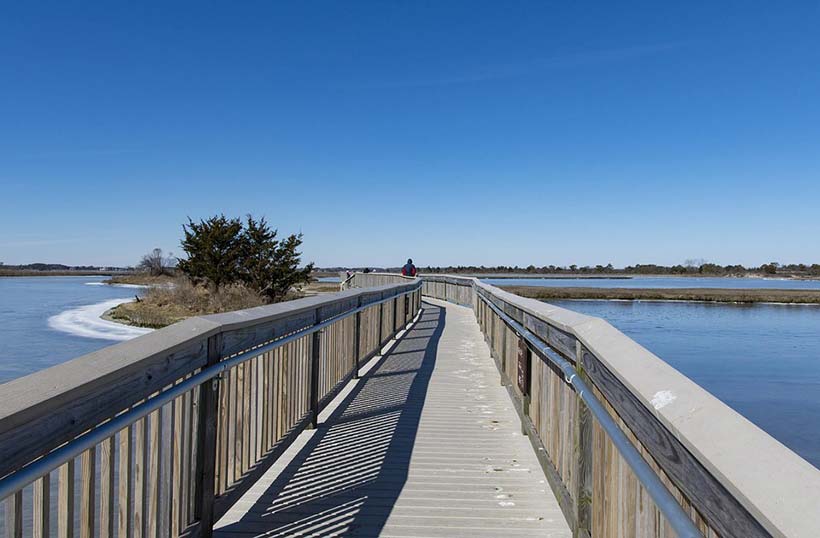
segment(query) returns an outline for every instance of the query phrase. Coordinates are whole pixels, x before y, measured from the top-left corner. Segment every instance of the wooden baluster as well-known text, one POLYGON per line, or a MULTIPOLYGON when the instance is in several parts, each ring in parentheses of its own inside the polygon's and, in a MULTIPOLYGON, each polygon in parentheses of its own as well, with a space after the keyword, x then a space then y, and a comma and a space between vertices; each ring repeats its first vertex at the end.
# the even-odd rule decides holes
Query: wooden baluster
POLYGON ((146 443, 147 439, 145 430, 147 419, 143 417, 134 423, 134 478, 133 476, 134 489, 133 498, 134 498, 133 521, 133 534, 134 538, 141 538, 145 536, 145 511, 147 491, 145 475, 148 461, 148 452, 146 449, 146 443))
POLYGON ((119 431, 119 448, 118 461, 119 465, 118 474, 118 529, 117 538, 132 538, 132 520, 133 516, 132 507, 132 493, 133 471, 132 434, 134 431, 134 425, 119 431))
POLYGON ((284 390, 284 365, 285 359, 291 348, 291 344, 288 344, 277 351, 277 355, 275 364, 276 374, 276 381, 275 385, 276 393, 276 430, 275 441, 278 442, 282 435, 283 423, 284 398, 283 394, 284 390))
POLYGON ((173 402, 163 405, 159 410, 160 438, 159 446, 160 453, 159 486, 157 531, 159 536, 165 538, 170 535, 171 500, 172 476, 172 433, 171 424, 173 417, 173 402))
POLYGON ((228 406, 226 411, 227 421, 226 437, 225 441, 226 453, 225 460, 226 487, 230 487, 235 480, 235 446, 236 424, 237 419, 236 414, 236 394, 237 372, 235 367, 224 373, 226 377, 225 386, 227 393, 226 397, 228 406))
POLYGON ((191 516, 189 494, 190 490, 192 466, 191 458, 192 450, 191 446, 193 437, 191 416, 192 410, 191 401, 193 397, 193 391, 188 391, 181 397, 181 408, 182 423, 180 427, 182 439, 180 448, 181 458, 180 481, 181 489, 178 503, 179 507, 179 527, 181 532, 185 529, 192 520, 191 516))
POLYGON ((46 474, 36 481, 33 486, 33 538, 50 538, 50 515, 51 499, 50 474, 46 474))
POLYGON ((257 421, 258 407, 257 405, 258 391, 257 387, 258 383, 258 356, 247 361, 249 383, 248 398, 248 407, 249 411, 248 422, 248 432, 247 455, 248 461, 246 470, 250 470, 256 462, 256 444, 258 435, 257 428, 257 421))
POLYGON ((115 514, 114 509, 115 505, 114 488, 115 484, 114 479, 116 471, 115 448, 115 438, 112 436, 105 440, 100 445, 100 487, 99 498, 100 502, 99 523, 99 534, 100 538, 113 538, 114 534, 114 528, 115 514))
POLYGON ((256 405, 256 440, 255 444, 256 456, 256 462, 261 460, 266 451, 266 425, 265 421, 267 417, 266 407, 267 385, 266 374, 267 352, 257 357, 256 368, 256 397, 255 401, 256 405))
MULTIPOLYGON (((360 339, 361 321, 362 311, 355 313, 354 320, 354 364, 353 379, 359 379, 360 361, 360 339)), ((361 308, 362 299, 359 295, 357 302, 357 308, 361 308)))
POLYGON ((191 453, 189 465, 191 469, 188 481, 188 490, 187 494, 188 508, 187 506, 189 522, 192 523, 196 522, 199 516, 198 499, 196 495, 197 489, 197 465, 199 461, 199 455, 201 451, 199 440, 202 433, 200 424, 201 400, 203 397, 203 384, 191 391, 190 410, 191 427, 189 431, 190 438, 189 443, 191 453))
MULTIPOLYGON (((310 371, 310 411, 311 415, 310 424, 310 428, 314 429, 318 427, 318 416, 319 412, 318 405, 319 377, 319 372, 321 345, 321 331, 315 331, 312 336, 310 371)), ((318 308, 315 313, 315 324, 321 323, 321 315, 318 308)))
POLYGON ((170 500, 171 510, 170 537, 175 538, 180 534, 181 530, 180 514, 181 510, 181 494, 182 484, 181 480, 182 462, 182 412, 183 396, 178 396, 172 403, 171 428, 171 487, 170 500))
MULTIPOLYGON (((200 386, 199 395, 198 445, 195 490, 195 508, 200 524, 200 537, 205 538, 211 538, 213 533, 214 513, 214 500, 215 496, 214 487, 216 444, 216 426, 219 396, 219 384, 218 379, 213 379, 200 386)), ((209 337, 207 345, 207 366, 215 365, 220 361, 222 346, 222 333, 209 337)))
MULTIPOLYGON (((575 534, 580 538, 589 538, 592 534, 593 470, 593 418, 586 404, 580 396, 576 395, 577 417, 573 438, 578 444, 573 448, 576 459, 575 463, 576 489, 574 493, 576 512, 575 517, 577 530, 575 534)), ((581 366, 584 349, 580 341, 576 341, 576 363, 578 374, 584 382, 592 387, 592 383, 581 366)))
POLYGON ((261 437, 261 455, 266 454, 270 448, 270 428, 271 402, 270 391, 271 387, 270 380, 270 362, 271 352, 268 352, 263 355, 261 369, 262 383, 261 387, 262 391, 262 398, 261 402, 262 408, 262 418, 261 426, 262 430, 261 437))
POLYGON ((75 462, 73 457, 59 468, 58 503, 58 538, 73 538, 74 534, 74 492, 75 470, 75 462))
POLYGON ((228 426, 229 400, 228 381, 227 377, 228 372, 225 372, 220 378, 220 392, 218 438, 218 450, 215 473, 216 473, 216 494, 220 495, 226 491, 227 487, 227 460, 228 426))
POLYGON ((242 447, 242 438, 244 430, 244 404, 243 399, 245 379, 244 372, 244 364, 239 364, 234 369, 236 376, 236 387, 235 402, 236 406, 235 415, 236 419, 233 442, 234 446, 234 460, 233 464, 234 470, 234 480, 238 481, 242 474, 242 456, 243 452, 242 447))
POLYGON ((6 498, 5 503, 6 510, 5 525, 7 538, 22 538, 23 533, 22 524, 22 520, 23 514, 22 510, 23 492, 20 490, 6 498))
POLYGON ((147 538, 157 538, 157 532, 158 513, 159 503, 159 451, 161 439, 161 423, 159 417, 158 411, 154 411, 147 417, 151 420, 146 422, 149 429, 146 441, 147 443, 147 464, 144 478, 147 491, 145 513, 145 530, 147 538))
POLYGON ((244 475, 249 468, 250 443, 251 439, 251 425, 252 421, 251 414, 251 390, 253 378, 252 377, 251 361, 247 361, 242 364, 244 380, 242 397, 243 399, 243 420, 242 443, 241 475, 244 475))
POLYGON ((80 512, 80 538, 93 538, 95 527, 95 491, 96 469, 96 447, 92 447, 81 454, 81 489, 80 512))
POLYGON ((378 308, 379 308, 378 325, 379 329, 378 334, 378 354, 382 353, 381 352, 381 348, 383 343, 383 310, 384 303, 379 303, 378 308))

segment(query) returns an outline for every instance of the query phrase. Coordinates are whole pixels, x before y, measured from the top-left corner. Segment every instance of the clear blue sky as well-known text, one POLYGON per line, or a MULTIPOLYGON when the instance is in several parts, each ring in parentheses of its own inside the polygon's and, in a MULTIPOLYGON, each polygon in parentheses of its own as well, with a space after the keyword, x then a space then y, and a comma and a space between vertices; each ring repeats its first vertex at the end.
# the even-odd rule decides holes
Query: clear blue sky
POLYGON ((321 265, 397 265, 410 255, 420 264, 586 264, 679 263, 690 257, 721 263, 820 262, 820 5, 816 2, 372 2, 198 2, 6 3, 0 17, 0 260, 7 263, 130 264, 155 245, 179 254, 180 223, 216 213, 264 215, 283 232, 304 232, 304 257, 321 265))

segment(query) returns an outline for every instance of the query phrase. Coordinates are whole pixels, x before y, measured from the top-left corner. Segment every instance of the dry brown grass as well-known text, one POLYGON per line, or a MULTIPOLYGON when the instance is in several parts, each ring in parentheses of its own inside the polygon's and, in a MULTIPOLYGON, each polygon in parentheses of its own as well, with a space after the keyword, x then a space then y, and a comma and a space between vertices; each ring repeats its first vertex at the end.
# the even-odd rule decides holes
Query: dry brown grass
POLYGON ((165 285, 176 282, 178 279, 174 277, 166 275, 158 276, 153 276, 147 273, 140 272, 134 273, 113 276, 104 282, 107 284, 127 284, 153 286, 161 285, 165 285))
POLYGON ((193 316, 225 312, 255 307, 265 304, 264 298, 254 291, 240 285, 232 285, 224 287, 217 291, 193 284, 185 278, 178 278, 164 285, 149 288, 140 301, 120 305, 111 311, 110 317, 115 320, 143 327, 160 328, 193 316))

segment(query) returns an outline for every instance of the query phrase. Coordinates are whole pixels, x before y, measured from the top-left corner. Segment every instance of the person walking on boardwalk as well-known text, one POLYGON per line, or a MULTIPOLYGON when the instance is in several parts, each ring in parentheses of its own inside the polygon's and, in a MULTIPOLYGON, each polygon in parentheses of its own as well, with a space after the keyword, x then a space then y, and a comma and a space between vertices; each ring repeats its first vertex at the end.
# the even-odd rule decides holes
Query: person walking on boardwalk
POLYGON ((402 271, 402 275, 406 276, 415 277, 417 273, 417 270, 412 260, 408 258, 407 263, 403 266, 402 271))

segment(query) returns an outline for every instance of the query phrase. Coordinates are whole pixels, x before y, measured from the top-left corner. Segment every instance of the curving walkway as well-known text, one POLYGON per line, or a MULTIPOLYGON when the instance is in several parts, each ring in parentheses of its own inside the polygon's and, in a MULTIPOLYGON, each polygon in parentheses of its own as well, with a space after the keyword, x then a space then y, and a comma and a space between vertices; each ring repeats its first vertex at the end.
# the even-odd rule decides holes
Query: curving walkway
POLYGON ((519 421, 470 309, 426 299, 422 315, 358 381, 350 385, 324 415, 319 429, 303 435, 216 525, 216 537, 342 536, 443 537, 571 537, 571 533, 543 475, 529 441, 521 434, 519 421))

